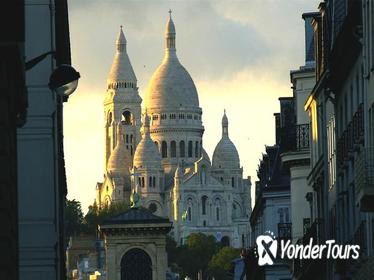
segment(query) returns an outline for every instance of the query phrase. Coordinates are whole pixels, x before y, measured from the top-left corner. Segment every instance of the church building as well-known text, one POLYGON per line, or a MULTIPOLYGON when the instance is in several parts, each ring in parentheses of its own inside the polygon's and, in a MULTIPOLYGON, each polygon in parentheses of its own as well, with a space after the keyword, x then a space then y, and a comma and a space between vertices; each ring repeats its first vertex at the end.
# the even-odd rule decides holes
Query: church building
POLYGON ((105 142, 104 153, 105 161, 103 182, 96 185, 96 202, 101 209, 113 202, 124 201, 129 204, 130 193, 137 192, 141 197, 142 206, 149 209, 156 215, 169 218, 173 223, 171 234, 179 244, 183 244, 189 234, 198 232, 213 235, 224 244, 236 247, 247 247, 249 243, 249 218, 251 213, 250 178, 243 178, 243 169, 240 165, 239 155, 235 146, 229 137, 229 122, 225 111, 222 118, 222 136, 214 150, 212 162, 203 147, 203 136, 202 109, 199 105, 198 92, 190 75, 180 62, 176 53, 176 29, 170 14, 165 30, 165 51, 163 61, 154 73, 148 85, 143 104, 138 91, 136 76, 127 53, 127 42, 121 26, 116 43, 116 52, 107 82, 107 88, 104 103, 105 122, 104 127, 105 142))

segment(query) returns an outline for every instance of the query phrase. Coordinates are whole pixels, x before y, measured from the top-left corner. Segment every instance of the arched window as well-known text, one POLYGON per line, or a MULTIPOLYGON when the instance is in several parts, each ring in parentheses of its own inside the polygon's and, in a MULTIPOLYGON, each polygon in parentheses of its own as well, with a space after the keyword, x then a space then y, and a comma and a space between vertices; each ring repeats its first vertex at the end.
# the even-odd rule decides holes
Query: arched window
POLYGON ((235 180, 233 176, 231 179, 231 186, 234 187, 235 187, 235 180))
POLYGON ((133 135, 131 133, 130 138, 130 143, 133 143, 133 135))
POLYGON ((159 146, 157 141, 154 142, 157 147, 158 152, 159 150, 159 146))
POLYGON ((202 155, 202 141, 200 141, 200 146, 199 153, 199 157, 203 156, 202 155))
POLYGON ((133 117, 131 112, 129 111, 124 111, 122 115, 122 123, 126 125, 133 125, 133 117))
POLYGON ((203 196, 201 199, 202 203, 202 214, 205 215, 206 215, 206 210, 207 196, 203 196))
POLYGON ((141 186, 144 187, 145 186, 145 182, 144 177, 141 177, 141 186))
POLYGON ((173 142, 172 140, 170 146, 171 148, 171 157, 174 158, 176 157, 176 143, 173 139, 173 142))
POLYGON ((192 157, 193 149, 192 145, 192 141, 189 141, 188 144, 188 157, 192 158, 190 157, 192 157))
POLYGON ((216 210, 216 220, 219 221, 220 219, 220 215, 219 208, 217 205, 216 210))
POLYGON ((129 143, 129 136, 130 135, 126 134, 126 143, 129 143))
POLYGON ((153 187, 153 183, 152 185, 153 181, 152 178, 153 177, 149 176, 149 187, 153 187))
POLYGON ((185 143, 182 139, 182 142, 181 140, 179 144, 180 152, 180 157, 185 157, 185 143))
POLYGON ((197 140, 195 143, 195 156, 197 159, 198 155, 198 149, 199 143, 197 140))
POLYGON ((154 188, 155 186, 156 188, 156 178, 157 177, 153 176, 153 184, 152 182, 154 188))
POLYGON ((138 177, 138 184, 141 188, 141 177, 138 177))
POLYGON ((188 221, 191 221, 192 219, 191 207, 189 205, 187 213, 188 217, 188 221))
POLYGON ((201 166, 200 179, 200 183, 203 185, 207 184, 206 183, 206 166, 204 165, 201 166))
POLYGON ((162 158, 167 158, 167 145, 166 141, 162 141, 162 158))

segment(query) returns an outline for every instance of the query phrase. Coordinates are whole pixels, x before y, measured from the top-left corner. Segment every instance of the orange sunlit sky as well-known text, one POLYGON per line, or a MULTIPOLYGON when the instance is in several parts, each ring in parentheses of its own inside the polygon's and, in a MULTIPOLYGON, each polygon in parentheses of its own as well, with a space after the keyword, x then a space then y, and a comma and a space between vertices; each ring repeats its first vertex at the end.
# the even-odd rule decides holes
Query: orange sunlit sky
POLYGON ((210 157, 221 136, 221 118, 225 107, 229 120, 229 134, 239 153, 245 176, 251 176, 253 186, 256 179, 256 169, 266 145, 274 145, 275 138, 273 113, 279 111, 278 97, 293 95, 290 88, 289 71, 297 68, 304 63, 304 22, 301 17, 303 12, 317 11, 319 0, 225 0, 160 1, 96 0, 70 0, 69 4, 72 62, 81 75, 78 89, 64 106, 64 119, 65 151, 68 186, 68 198, 81 201, 84 213, 94 200, 96 182, 103 180, 104 166, 104 124, 103 101, 105 94, 107 78, 114 54, 116 37, 121 24, 126 37, 128 54, 137 77, 140 95, 144 98, 149 79, 162 60, 164 45, 164 28, 171 8, 177 35, 176 43, 178 58, 192 76, 199 94, 200 105, 203 110, 203 123, 205 127, 204 146, 210 157))

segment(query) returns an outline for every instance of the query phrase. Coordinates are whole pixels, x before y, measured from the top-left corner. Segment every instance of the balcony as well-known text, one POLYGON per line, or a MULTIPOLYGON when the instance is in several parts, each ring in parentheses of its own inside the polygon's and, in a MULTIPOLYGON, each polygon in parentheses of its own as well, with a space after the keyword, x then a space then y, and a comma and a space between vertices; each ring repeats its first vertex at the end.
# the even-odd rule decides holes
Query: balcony
POLYGON ((359 203, 361 211, 370 212, 374 212, 374 147, 366 147, 360 152, 356 158, 355 163, 355 172, 356 194, 357 202, 359 203))
POLYGON ((346 167, 348 161, 354 159, 354 152, 360 151, 361 148, 364 142, 364 125, 363 108, 363 104, 361 103, 358 108, 351 121, 346 128, 340 137, 337 141, 337 160, 339 169, 346 167))
POLYGON ((292 223, 278 223, 278 239, 281 240, 291 240, 292 238, 292 223))
MULTIPOLYGON (((293 260, 293 274, 296 279, 303 279, 303 276, 307 275, 311 272, 323 275, 323 265, 322 267, 323 260, 317 259, 306 259, 302 260, 297 258, 293 260)), ((313 223, 310 228, 306 230, 306 234, 295 243, 297 244, 304 245, 304 246, 309 244, 311 238, 313 238, 313 244, 317 244, 321 243, 323 235, 323 219, 316 219, 313 223)))
POLYGON ((282 128, 282 135, 281 142, 283 150, 283 152, 288 152, 307 151, 309 148, 309 124, 298 124, 300 125, 296 125, 282 128))

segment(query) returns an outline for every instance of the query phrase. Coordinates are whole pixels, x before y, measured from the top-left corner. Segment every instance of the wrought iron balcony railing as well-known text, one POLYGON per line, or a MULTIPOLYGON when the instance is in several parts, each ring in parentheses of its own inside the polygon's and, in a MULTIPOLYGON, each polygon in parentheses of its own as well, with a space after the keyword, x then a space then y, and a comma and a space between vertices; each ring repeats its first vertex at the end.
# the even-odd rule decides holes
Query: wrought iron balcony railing
POLYGON ((305 149, 309 149, 310 137, 310 131, 309 124, 298 124, 300 125, 296 125, 296 142, 297 146, 296 147, 298 151, 305 149))
POLYGON ((341 135, 337 142, 337 159, 339 167, 343 167, 346 161, 351 160, 354 158, 353 154, 355 150, 357 150, 363 144, 364 138, 364 127, 363 108, 363 104, 361 103, 358 108, 352 119, 344 131, 341 135))
POLYGON ((282 148, 284 152, 298 151, 307 150, 309 149, 310 141, 309 136, 310 138, 310 133, 309 124, 301 124, 292 126, 282 128, 282 148))
MULTIPOLYGON (((309 229, 306 230, 306 234, 295 243, 297 244, 304 245, 304 246, 309 244, 311 238, 313 238, 313 244, 320 244, 323 238, 322 233, 323 235, 323 220, 321 219, 316 219, 312 224, 309 229)), ((307 267, 315 260, 311 259, 307 259, 303 260, 296 258, 293 261, 293 274, 295 275, 299 275, 307 267)))

